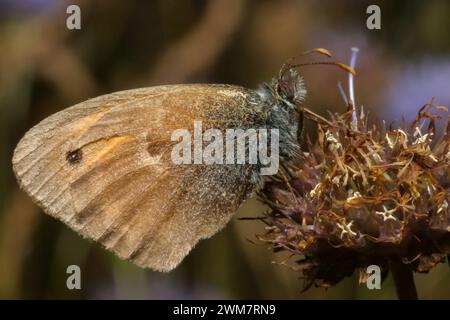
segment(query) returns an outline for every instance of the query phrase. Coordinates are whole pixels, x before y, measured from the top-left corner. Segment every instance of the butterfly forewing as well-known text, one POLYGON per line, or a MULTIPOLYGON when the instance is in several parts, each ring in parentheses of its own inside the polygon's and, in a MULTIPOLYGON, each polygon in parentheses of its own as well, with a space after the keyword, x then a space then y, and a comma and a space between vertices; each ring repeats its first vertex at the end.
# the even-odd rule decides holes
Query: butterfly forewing
POLYGON ((21 187, 49 214, 59 219, 84 236, 97 241, 121 257, 131 260, 141 266, 163 271, 175 268, 198 241, 211 236, 226 224, 242 202, 251 194, 258 182, 256 169, 250 165, 234 165, 174 164, 171 158, 171 150, 175 142, 170 139, 174 129, 187 129, 192 131, 194 121, 201 121, 204 129, 250 128, 263 119, 258 120, 256 92, 239 87, 220 85, 174 85, 124 91, 92 99, 62 111, 44 120, 29 131, 19 143, 13 156, 13 167, 21 187))

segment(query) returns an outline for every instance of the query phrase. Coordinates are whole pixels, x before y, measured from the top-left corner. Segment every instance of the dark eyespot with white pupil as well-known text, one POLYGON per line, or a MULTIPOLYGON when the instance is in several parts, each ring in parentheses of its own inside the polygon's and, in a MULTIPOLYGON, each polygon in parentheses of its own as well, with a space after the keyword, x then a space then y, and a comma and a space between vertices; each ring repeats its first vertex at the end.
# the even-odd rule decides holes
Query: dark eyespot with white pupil
POLYGON ((77 149, 72 151, 67 152, 66 156, 66 160, 71 164, 75 164, 79 163, 82 159, 82 151, 81 149, 77 149))

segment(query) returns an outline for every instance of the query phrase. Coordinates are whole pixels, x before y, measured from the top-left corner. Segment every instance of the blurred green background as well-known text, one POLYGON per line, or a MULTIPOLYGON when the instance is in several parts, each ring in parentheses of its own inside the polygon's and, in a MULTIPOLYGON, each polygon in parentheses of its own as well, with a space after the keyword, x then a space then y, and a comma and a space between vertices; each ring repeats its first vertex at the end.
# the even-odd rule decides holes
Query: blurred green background
MULTIPOLYGON (((62 224, 44 214, 18 187, 11 169, 11 158, 14 147, 26 130, 50 114, 91 97, 115 91, 160 84, 198 82, 230 83, 253 88, 272 77, 288 58, 311 48, 322 47, 329 49, 337 60, 348 62, 352 45, 360 48, 356 81, 356 102, 363 105, 374 117, 390 121, 413 117, 419 107, 436 96, 436 103, 450 105, 450 0, 342 1, 292 1, 288 0, 260 1, 221 0, 201 1, 186 0, 120 1, 0 0, 0 298, 98 298, 179 299, 230 298, 319 299, 395 299, 395 293, 390 276, 381 289, 372 291, 358 284, 358 274, 329 289, 311 289, 303 294, 300 274, 271 262, 285 257, 272 254, 264 245, 255 244, 255 235, 264 231, 264 225, 257 221, 240 221, 236 218, 221 233, 206 241, 202 241, 176 270, 167 274, 143 270, 118 258, 77 235, 62 224), (82 290, 67 290, 66 285, 66 267, 72 264, 80 265, 82 272, 82 290), (376 3, 381 7, 382 30, 366 29, 366 7, 376 3), (67 30, 66 25, 66 8, 71 3, 81 7, 81 30, 67 30)), ((343 111, 345 106, 337 88, 338 80, 346 86, 346 73, 323 65, 301 69, 307 84, 308 96, 305 105, 324 116, 327 110, 343 111)), ((427 275, 416 275, 419 297, 425 299, 450 299, 450 269, 444 263, 427 275)), ((236 217, 255 216, 265 209, 255 200, 250 200, 236 217)), ((314 57, 303 57, 305 62, 314 57)))

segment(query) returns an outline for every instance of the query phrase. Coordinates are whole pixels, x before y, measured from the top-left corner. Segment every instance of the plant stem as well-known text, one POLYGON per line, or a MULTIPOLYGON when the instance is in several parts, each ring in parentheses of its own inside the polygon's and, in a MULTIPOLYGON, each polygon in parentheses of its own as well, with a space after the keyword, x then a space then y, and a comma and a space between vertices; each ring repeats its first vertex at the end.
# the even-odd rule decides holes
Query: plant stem
MULTIPOLYGON (((349 87, 349 102, 352 108, 352 122, 355 129, 356 131, 358 127, 357 124, 358 122, 356 110, 356 106, 354 90, 354 77, 352 73, 349 73, 348 77, 349 87)), ((357 56, 359 49, 355 47, 354 47, 352 48, 351 49, 352 53, 350 61, 350 67, 355 70, 357 56)))
POLYGON ((416 287, 414 281, 413 275, 413 271, 404 264, 399 260, 392 260, 390 264, 391 266, 391 270, 394 280, 396 288, 397 294, 399 300, 418 300, 418 296, 416 287))

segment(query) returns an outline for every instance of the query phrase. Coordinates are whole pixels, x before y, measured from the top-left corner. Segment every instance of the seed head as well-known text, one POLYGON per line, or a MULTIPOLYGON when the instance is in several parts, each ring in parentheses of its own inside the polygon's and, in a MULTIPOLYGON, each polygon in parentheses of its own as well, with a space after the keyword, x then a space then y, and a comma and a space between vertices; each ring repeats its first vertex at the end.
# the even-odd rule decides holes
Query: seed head
POLYGON ((307 146, 300 158, 287 168, 287 174, 273 177, 266 184, 259 197, 271 208, 262 219, 267 225, 266 232, 258 237, 275 251, 289 253, 294 259, 289 265, 302 273, 306 281, 305 285, 328 286, 336 284, 356 270, 376 263, 386 274, 391 260, 401 261, 415 272, 427 272, 450 253, 450 215, 448 205, 450 201, 449 156, 450 128, 448 120, 443 132, 437 135, 435 122, 439 117, 432 113, 437 109, 444 109, 430 103, 419 110, 418 116, 412 123, 389 129, 384 125, 369 125, 367 117, 358 115, 359 122, 357 126, 352 125, 352 116, 350 112, 334 115, 325 122, 319 117, 313 117, 318 129, 317 141, 312 144, 308 138, 307 146))

